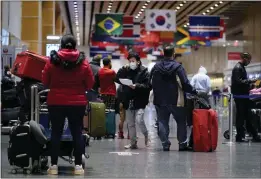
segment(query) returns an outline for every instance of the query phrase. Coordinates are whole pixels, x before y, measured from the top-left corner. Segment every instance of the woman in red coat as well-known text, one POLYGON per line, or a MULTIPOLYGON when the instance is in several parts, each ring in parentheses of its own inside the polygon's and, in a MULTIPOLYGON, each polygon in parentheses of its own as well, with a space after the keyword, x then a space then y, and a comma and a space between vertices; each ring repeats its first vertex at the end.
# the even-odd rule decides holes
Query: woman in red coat
POLYGON ((80 52, 76 49, 76 39, 71 35, 64 35, 61 40, 61 48, 58 52, 52 51, 50 55, 50 61, 46 65, 43 71, 42 78, 43 84, 50 89, 47 100, 48 106, 49 116, 52 125, 51 144, 52 147, 51 152, 51 165, 48 170, 48 174, 58 174, 58 169, 57 165, 60 146, 60 139, 62 134, 65 118, 67 117, 70 129, 72 135, 75 155, 75 174, 84 174, 84 171, 82 167, 82 149, 84 148, 82 139, 83 119, 87 103, 85 92, 93 87, 94 82, 94 78, 88 62, 85 58, 84 53, 80 52))

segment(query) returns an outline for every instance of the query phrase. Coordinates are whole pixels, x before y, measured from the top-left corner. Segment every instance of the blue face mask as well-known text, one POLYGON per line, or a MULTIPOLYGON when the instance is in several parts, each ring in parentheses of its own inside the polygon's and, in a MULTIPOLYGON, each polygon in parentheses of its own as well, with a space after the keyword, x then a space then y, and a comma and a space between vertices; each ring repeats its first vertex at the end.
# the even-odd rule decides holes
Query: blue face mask
POLYGON ((130 64, 130 68, 133 70, 137 69, 137 63, 135 62, 131 62, 130 64))

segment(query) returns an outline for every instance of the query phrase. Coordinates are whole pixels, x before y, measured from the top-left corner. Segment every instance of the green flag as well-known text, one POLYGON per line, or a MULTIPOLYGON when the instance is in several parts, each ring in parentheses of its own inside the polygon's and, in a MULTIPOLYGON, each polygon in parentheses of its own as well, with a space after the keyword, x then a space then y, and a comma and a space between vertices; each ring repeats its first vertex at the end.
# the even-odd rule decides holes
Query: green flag
POLYGON ((123 32, 123 14, 96 14, 95 17, 96 21, 96 25, 95 32, 97 35, 121 35, 123 32))

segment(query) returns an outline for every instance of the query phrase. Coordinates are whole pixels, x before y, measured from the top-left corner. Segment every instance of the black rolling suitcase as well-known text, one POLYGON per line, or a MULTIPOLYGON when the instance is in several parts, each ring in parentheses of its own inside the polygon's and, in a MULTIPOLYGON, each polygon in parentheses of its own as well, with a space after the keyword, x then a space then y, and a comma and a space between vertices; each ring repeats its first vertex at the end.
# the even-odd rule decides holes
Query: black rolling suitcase
POLYGON ((41 161, 42 163, 40 156, 44 149, 43 150, 43 145, 38 142, 32 133, 32 129, 30 126, 29 122, 24 122, 26 123, 20 123, 16 126, 12 127, 12 128, 10 132, 10 137, 8 151, 8 158, 9 162, 12 167, 12 173, 16 174, 18 169, 22 169, 25 174, 35 173, 40 171, 41 165, 41 161))

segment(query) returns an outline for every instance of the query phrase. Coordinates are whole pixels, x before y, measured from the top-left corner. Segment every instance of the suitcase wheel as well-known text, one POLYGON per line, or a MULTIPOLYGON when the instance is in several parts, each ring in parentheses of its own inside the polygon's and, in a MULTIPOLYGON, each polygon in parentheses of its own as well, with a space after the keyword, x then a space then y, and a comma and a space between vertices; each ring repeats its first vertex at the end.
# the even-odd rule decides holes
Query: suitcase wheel
POLYGON ((13 174, 17 174, 17 169, 12 169, 11 172, 13 174))
POLYGON ((229 130, 226 130, 223 135, 225 139, 230 139, 229 130))
POLYGON ((24 169, 23 172, 25 174, 31 174, 32 173, 31 170, 27 169, 24 169))

